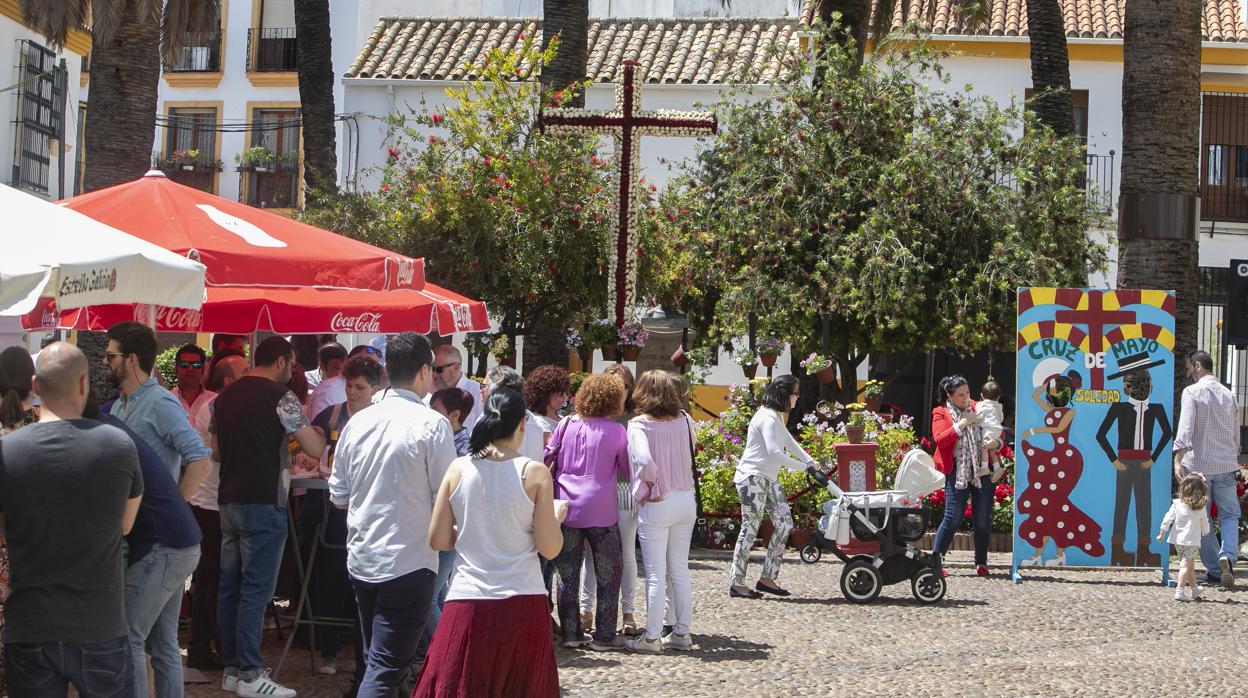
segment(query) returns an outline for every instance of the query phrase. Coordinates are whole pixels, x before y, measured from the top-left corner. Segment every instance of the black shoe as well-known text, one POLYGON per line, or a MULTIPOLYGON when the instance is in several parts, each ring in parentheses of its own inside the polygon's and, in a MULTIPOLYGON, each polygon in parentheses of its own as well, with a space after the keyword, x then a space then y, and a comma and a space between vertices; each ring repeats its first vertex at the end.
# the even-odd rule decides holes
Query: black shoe
POLYGON ((665 637, 669 635, 674 632, 674 626, 670 625, 663 625, 662 630, 661 637, 665 637))
POLYGON ((784 597, 790 596, 790 592, 780 587, 771 587, 764 585, 760 582, 754 587, 757 591, 784 597))
POLYGON ((186 666, 197 670, 218 671, 223 669, 224 665, 220 656, 215 653, 207 654, 188 654, 186 666))
POLYGON ((751 590, 742 591, 732 588, 730 591, 730 597, 737 598, 758 599, 762 596, 759 592, 751 590))

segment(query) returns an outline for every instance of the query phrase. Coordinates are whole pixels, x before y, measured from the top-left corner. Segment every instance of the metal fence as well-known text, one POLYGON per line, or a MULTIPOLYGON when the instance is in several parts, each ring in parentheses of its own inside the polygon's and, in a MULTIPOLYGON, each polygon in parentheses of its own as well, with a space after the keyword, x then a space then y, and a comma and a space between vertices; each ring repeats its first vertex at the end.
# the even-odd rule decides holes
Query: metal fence
POLYGON ((253 28, 248 30, 248 70, 254 72, 297 71, 297 43, 296 30, 292 28, 253 28))
POLYGON ((1201 103, 1201 138, 1199 179, 1202 220, 1241 222, 1248 221, 1248 96, 1231 93, 1203 93, 1201 103))
POLYGON ((166 72, 216 72, 221 70, 220 52, 221 48, 221 38, 219 32, 199 46, 184 47, 174 62, 166 64, 165 68, 166 72))
POLYGON ((1238 347, 1225 344, 1223 326, 1223 321, 1228 295, 1229 267, 1201 267, 1199 271, 1197 299, 1198 307, 1198 326, 1197 347, 1211 354, 1220 380, 1230 388, 1237 398, 1241 414, 1241 449, 1248 447, 1248 347, 1238 347))
MULTIPOLYGON (((1106 154, 1087 153, 1084 180, 1085 191, 1091 206, 1100 214, 1110 217, 1114 215, 1115 202, 1114 189, 1116 152, 1111 150, 1106 154)), ((997 182, 1016 189, 1020 186, 1012 173, 998 173, 997 182)))
POLYGON ((64 71, 58 71, 55 53, 33 41, 23 40, 20 44, 18 73, 19 77, 15 126, 14 153, 10 183, 14 186, 43 194, 49 192, 53 140, 59 139, 63 116, 64 71))

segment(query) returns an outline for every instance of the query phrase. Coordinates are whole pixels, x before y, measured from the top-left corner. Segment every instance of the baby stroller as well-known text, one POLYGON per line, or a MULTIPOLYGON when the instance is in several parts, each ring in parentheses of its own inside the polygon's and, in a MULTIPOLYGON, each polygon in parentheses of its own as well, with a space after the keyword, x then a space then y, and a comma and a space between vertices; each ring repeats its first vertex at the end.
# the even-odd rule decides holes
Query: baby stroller
POLYGON ((802 561, 810 563, 818 561, 825 550, 832 553, 845 563, 840 582, 842 594, 854 603, 870 603, 878 596, 883 586, 909 580, 915 598, 926 604, 939 602, 945 595, 947 588, 939 556, 913 547, 911 543, 922 538, 927 528, 927 513, 921 504, 921 498, 943 486, 944 476, 935 468, 930 455, 916 448, 905 455, 898 471, 894 490, 871 492, 844 492, 821 472, 808 471, 811 477, 827 488, 837 498, 826 503, 819 527, 801 553, 802 561), (846 555, 839 547, 848 544, 851 534, 860 541, 879 541, 880 551, 874 555, 846 555))

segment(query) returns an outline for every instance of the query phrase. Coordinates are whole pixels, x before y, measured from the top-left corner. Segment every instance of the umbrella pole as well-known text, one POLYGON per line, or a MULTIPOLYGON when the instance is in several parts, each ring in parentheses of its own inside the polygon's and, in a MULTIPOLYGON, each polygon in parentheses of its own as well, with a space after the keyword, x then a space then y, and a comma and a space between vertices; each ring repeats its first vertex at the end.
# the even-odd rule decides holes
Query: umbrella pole
POLYGON ((145 316, 146 324, 153 332, 157 331, 157 321, 156 306, 153 304, 146 304, 146 312, 145 316))

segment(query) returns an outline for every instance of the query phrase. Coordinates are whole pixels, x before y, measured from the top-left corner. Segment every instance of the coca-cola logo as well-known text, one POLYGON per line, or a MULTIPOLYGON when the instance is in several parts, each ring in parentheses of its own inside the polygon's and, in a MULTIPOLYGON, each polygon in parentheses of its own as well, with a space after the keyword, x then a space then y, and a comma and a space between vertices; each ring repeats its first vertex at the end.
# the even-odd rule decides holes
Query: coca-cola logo
POLYGON ((459 303, 453 303, 451 306, 451 311, 454 324, 456 331, 467 331, 472 329, 472 323, 471 310, 467 304, 459 303))
POLYGON ((398 287, 405 287, 413 285, 415 277, 415 269, 416 265, 415 260, 407 259, 399 259, 397 265, 396 283, 398 287))
POLYGON ((380 325, 381 313, 367 312, 352 316, 339 312, 335 314, 331 320, 331 331, 336 332, 367 333, 381 333, 380 325))
MULTIPOLYGON (((158 306, 156 313, 156 328, 162 331, 197 331, 202 323, 202 313, 196 310, 158 306)), ((148 306, 144 304, 135 305, 134 321, 150 326, 148 306)))

